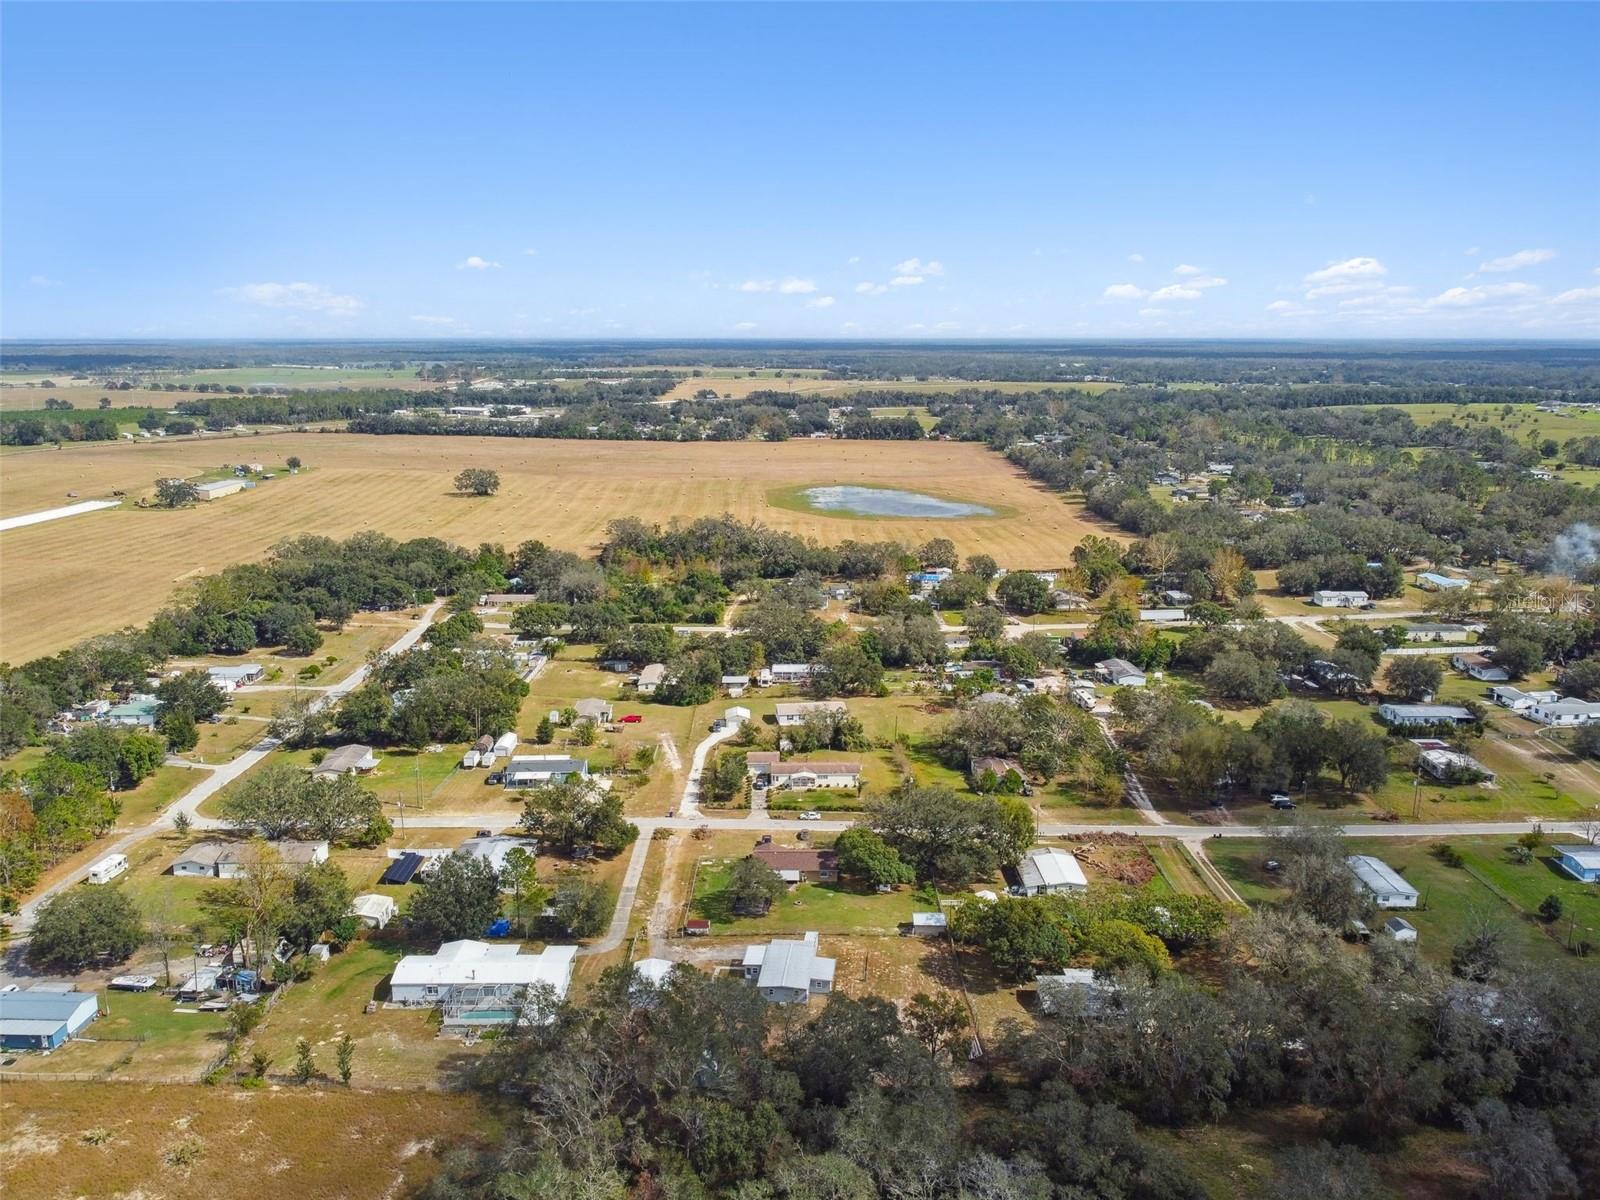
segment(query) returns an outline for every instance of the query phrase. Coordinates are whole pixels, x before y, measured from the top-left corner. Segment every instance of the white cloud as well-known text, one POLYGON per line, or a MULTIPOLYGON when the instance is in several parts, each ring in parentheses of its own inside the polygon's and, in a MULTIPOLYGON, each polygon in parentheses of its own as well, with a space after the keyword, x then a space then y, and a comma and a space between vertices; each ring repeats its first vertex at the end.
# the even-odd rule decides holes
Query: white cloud
POLYGON ((1185 280, 1185 286, 1192 288, 1208 289, 1226 286, 1229 281, 1225 278, 1213 275, 1204 275, 1197 277, 1185 280))
POLYGON ((1513 271, 1546 262, 1556 257, 1556 252, 1550 248, 1523 250, 1480 263, 1478 270, 1482 272, 1499 273, 1513 271))
POLYGON ((1158 308, 1148 307, 1138 310, 1138 315, 1145 317, 1164 317, 1168 314, 1163 310, 1158 308))
POLYGON ((1465 257, 1477 257, 1481 252, 1481 248, 1478 246, 1473 246, 1468 248, 1463 252, 1465 257))
POLYGON ((1132 283, 1121 283, 1107 286, 1101 295, 1106 299, 1127 300, 1142 300, 1149 294, 1145 290, 1132 283))
POLYGON ((409 319, 413 322, 434 327, 449 327, 458 324, 457 319, 449 316, 435 315, 412 315, 409 319))
POLYGON ((1527 296, 1536 293, 1538 289, 1528 283, 1514 283, 1480 285, 1472 287, 1453 287, 1425 301, 1426 307, 1474 307, 1500 299, 1527 296))
POLYGON ((924 277, 920 275, 904 274, 896 276, 890 280, 889 286, 896 287, 918 286, 924 282, 924 277))
POLYGON ((749 321, 737 322, 732 328, 736 331, 743 332, 753 331, 758 328, 757 323, 749 321))
POLYGON ((1127 256, 1127 261, 1134 263, 1143 263, 1145 260, 1145 256, 1140 253, 1132 253, 1127 256))
POLYGON ((365 306, 360 299, 352 295, 336 293, 321 285, 307 282, 261 282, 220 289, 218 294, 266 308, 325 313, 332 315, 350 315, 360 311, 365 306))
POLYGON ((1578 304, 1588 302, 1600 302, 1600 286, 1570 289, 1559 294, 1552 298, 1551 303, 1558 305, 1578 304))
POLYGON ((522 251, 522 256, 537 256, 539 252, 534 248, 527 248, 522 251))
POLYGON ((938 322, 934 327, 935 331, 948 332, 958 331, 961 327, 960 323, 951 321, 938 322))
POLYGON ((885 293, 888 289, 886 285, 869 281, 864 281, 855 285, 854 291, 859 294, 870 295, 877 295, 885 293))
POLYGON ((1317 310, 1296 301, 1282 299, 1271 302, 1264 307, 1266 311, 1283 317, 1294 317, 1316 315, 1317 310))
POLYGON ((1187 264, 1180 264, 1173 269, 1173 274, 1180 276, 1190 276, 1203 274, 1205 269, 1198 266, 1187 264))
POLYGON ((1149 299, 1152 304, 1174 301, 1188 301, 1200 299, 1204 293, 1199 289, 1179 284, 1171 284, 1156 290, 1149 295, 1149 299))
POLYGON ((847 265, 857 265, 861 260, 861 256, 857 255, 852 255, 847 260, 847 265))
POLYGON ((30 276, 28 281, 31 286, 41 288, 48 288, 57 286, 59 282, 43 274, 35 274, 30 276))
POLYGON ((938 277, 944 275, 944 267, 942 263, 936 260, 924 261, 914 257, 896 264, 893 271, 899 276, 910 276, 938 277))
POLYGON ((501 263, 487 260, 477 255, 472 255, 457 264, 457 269, 485 270, 501 268, 501 263))
POLYGON ((778 291, 783 294, 808 294, 813 293, 818 289, 814 280, 791 277, 786 277, 778 286, 778 291))
POLYGON ((746 293, 763 293, 772 291, 777 284, 772 280, 752 280, 745 281, 736 286, 738 291, 746 293))
POLYGON ((836 302, 835 297, 828 295, 824 295, 813 298, 807 301, 805 307, 816 309, 824 309, 833 306, 836 302))
POLYGON ((1355 279, 1368 279, 1385 276, 1388 270, 1380 261, 1370 257, 1357 257, 1332 263, 1321 269, 1305 275, 1305 282, 1309 284, 1325 283, 1355 279))

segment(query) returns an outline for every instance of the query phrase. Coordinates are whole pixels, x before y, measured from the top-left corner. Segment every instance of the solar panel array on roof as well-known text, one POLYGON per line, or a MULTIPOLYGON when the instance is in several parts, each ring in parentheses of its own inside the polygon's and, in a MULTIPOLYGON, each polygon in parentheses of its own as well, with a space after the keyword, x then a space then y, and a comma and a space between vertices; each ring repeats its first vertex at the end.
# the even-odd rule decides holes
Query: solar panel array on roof
POLYGON ((381 878, 380 883, 387 884, 402 885, 410 882, 423 863, 423 856, 414 852, 406 852, 395 860, 381 878))

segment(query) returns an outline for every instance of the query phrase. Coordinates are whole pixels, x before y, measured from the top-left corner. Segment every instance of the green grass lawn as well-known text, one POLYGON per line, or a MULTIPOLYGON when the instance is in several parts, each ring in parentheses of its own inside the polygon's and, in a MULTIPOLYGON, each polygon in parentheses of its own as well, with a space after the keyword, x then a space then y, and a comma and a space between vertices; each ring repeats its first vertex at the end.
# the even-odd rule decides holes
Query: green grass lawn
POLYGON ((732 859, 701 862, 695 876, 691 911, 712 921, 713 932, 771 936, 813 930, 825 934, 868 934, 893 932, 927 901, 918 901, 908 887, 884 895, 851 883, 827 883, 803 882, 789 889, 763 917, 735 917, 725 895, 732 859))
POLYGON ((133 789, 117 794, 122 806, 118 819, 118 826, 131 827, 145 824, 181 794, 202 781, 206 773, 180 767, 162 766, 133 789))
MULTIPOLYGON (((1515 866, 1507 852, 1510 841, 1493 838, 1451 838, 1448 842, 1464 855, 1462 868, 1447 867, 1434 853, 1435 840, 1416 839, 1348 840, 1349 852, 1374 854, 1399 872, 1422 893, 1419 909, 1399 913, 1418 927, 1420 951, 1433 962, 1446 963, 1454 946, 1486 918, 1504 928, 1511 953, 1535 961, 1567 957, 1563 948, 1530 913, 1551 891, 1562 896, 1580 936, 1588 929, 1590 940, 1600 941, 1600 897, 1592 886, 1579 884, 1560 875, 1542 859, 1526 866, 1515 866)), ((1283 901, 1289 895, 1279 876, 1265 870, 1264 864, 1275 853, 1270 841, 1259 839, 1219 839, 1206 843, 1207 855, 1244 899, 1253 905, 1283 901)), ((1565 918, 1555 927, 1565 937, 1568 922, 1565 918)))

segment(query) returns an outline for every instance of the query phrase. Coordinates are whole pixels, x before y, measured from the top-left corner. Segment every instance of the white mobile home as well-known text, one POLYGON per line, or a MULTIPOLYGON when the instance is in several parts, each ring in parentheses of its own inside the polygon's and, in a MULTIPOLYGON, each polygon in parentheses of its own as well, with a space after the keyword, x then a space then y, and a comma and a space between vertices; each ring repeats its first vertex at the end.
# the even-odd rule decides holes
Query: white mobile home
POLYGON ((776 722, 781 727, 792 727, 802 725, 807 717, 814 713, 847 713, 847 706, 843 701, 828 700, 786 703, 778 703, 775 707, 776 722))
POLYGON ((1086 877, 1081 866, 1073 855, 1057 848, 1036 848, 1027 852, 1017 866, 1017 873, 1022 890, 1031 896, 1055 892, 1086 891, 1088 886, 1086 877))
POLYGON ((1317 590, 1312 593, 1311 602, 1314 606, 1334 608, 1362 608, 1370 603, 1369 593, 1361 590, 1317 590))
POLYGON ((1383 909, 1415 909, 1418 905, 1420 893, 1382 860, 1366 855, 1347 856, 1346 862, 1355 877, 1356 886, 1371 897, 1376 906, 1383 909))
POLYGON ((86 880, 90 884, 107 884, 128 870, 129 861, 126 855, 118 853, 106 856, 90 866, 86 880))
POLYGON ((1600 703, 1567 698, 1536 703, 1527 708, 1523 715, 1537 723, 1553 727, 1573 727, 1600 722, 1600 703))

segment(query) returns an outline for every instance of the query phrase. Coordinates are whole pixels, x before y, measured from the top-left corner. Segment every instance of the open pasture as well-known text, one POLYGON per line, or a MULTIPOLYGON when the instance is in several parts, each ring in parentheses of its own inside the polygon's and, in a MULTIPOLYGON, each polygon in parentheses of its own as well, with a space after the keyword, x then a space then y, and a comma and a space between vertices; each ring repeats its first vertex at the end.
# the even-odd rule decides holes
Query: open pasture
POLYGON ((1465 404, 1434 403, 1397 406, 1419 425, 1430 425, 1443 421, 1452 421, 1470 428, 1498 428, 1525 445, 1531 436, 1538 440, 1549 438, 1561 443, 1570 438, 1600 435, 1600 413, 1571 412, 1551 413, 1538 412, 1535 404, 1517 404, 1471 403, 1465 404))
POLYGON ((297 477, 180 511, 117 509, 6 532, 0 546, 0 658, 19 663, 87 636, 147 620, 185 579, 263 555, 276 542, 304 532, 340 537, 369 528, 399 537, 436 536, 468 544, 538 540, 585 553, 602 541, 607 522, 628 515, 661 522, 729 513, 822 541, 894 539, 913 545, 938 535, 954 540, 961 554, 987 552, 1009 567, 1061 566, 1087 532, 1114 532, 1088 519, 1082 508, 1036 485, 984 448, 972 444, 819 442, 671 444, 480 438, 281 433, 240 439, 153 446, 104 444, 6 456, 0 513, 10 515, 62 504, 69 489, 85 500, 123 489, 132 497, 149 491, 159 476, 199 474, 232 460, 279 461, 298 454, 311 470, 297 477), (855 483, 914 489, 928 482, 1015 515, 964 519, 854 519, 780 509, 767 502, 769 490, 798 484, 855 483), (502 476, 501 491, 489 499, 454 495, 451 479, 466 466, 490 467, 502 476))

